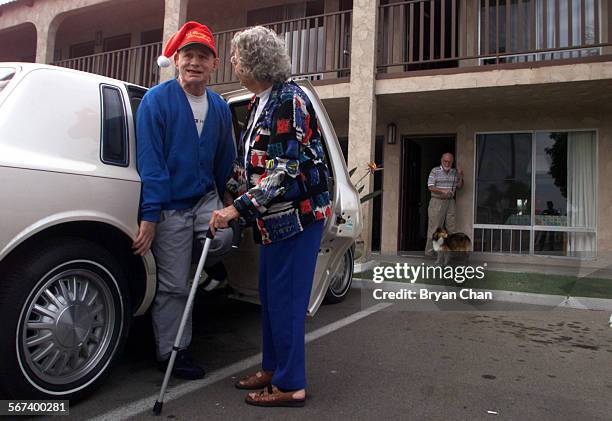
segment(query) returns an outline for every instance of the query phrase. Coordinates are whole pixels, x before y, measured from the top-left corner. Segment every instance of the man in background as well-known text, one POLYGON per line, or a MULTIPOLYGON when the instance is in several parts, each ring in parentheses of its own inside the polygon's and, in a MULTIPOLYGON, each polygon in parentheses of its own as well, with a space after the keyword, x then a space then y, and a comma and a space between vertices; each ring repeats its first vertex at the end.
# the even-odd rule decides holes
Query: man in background
POLYGON ((453 168, 454 156, 450 153, 444 153, 441 158, 441 165, 433 168, 428 178, 428 188, 431 193, 431 198, 428 209, 428 222, 427 239, 425 255, 429 257, 435 257, 432 242, 432 236, 434 232, 438 227, 445 228, 450 233, 454 232, 456 228, 455 221, 456 217, 455 196, 456 190, 463 187, 463 171, 458 168, 453 168))

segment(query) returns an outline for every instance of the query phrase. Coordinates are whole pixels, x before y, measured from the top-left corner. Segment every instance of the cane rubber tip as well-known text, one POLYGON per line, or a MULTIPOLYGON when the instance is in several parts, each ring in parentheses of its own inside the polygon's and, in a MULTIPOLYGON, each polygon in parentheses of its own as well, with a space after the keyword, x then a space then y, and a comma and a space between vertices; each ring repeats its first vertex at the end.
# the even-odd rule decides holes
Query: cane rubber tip
POLYGON ((154 415, 160 415, 162 411, 163 403, 163 402, 156 401, 154 406, 153 411, 154 415))

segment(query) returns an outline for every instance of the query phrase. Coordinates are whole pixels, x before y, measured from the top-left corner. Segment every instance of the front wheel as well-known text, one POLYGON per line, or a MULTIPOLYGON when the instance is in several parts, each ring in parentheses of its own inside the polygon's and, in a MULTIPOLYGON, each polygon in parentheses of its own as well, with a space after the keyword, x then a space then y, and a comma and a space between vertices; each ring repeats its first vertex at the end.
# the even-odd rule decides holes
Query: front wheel
POLYGON ((0 340, 0 349, 3 357, 0 361, 0 389, 9 397, 18 398, 75 399, 91 391, 99 384, 124 345, 130 320, 130 306, 126 280, 120 265, 107 250, 92 242, 76 238, 63 238, 41 244, 36 252, 23 256, 12 264, 0 279, 0 318, 4 326, 0 340))
POLYGON ((336 272, 332 275, 329 287, 324 299, 324 304, 334 304, 342 302, 348 294, 352 283, 354 266, 354 256, 352 246, 345 253, 343 257, 342 262, 336 272))

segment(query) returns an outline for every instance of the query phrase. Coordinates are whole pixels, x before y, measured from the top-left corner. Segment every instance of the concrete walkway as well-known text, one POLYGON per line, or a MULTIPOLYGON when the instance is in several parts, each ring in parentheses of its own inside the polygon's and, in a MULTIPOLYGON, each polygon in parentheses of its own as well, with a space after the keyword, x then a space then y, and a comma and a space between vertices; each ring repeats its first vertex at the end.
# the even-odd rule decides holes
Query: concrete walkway
MULTIPOLYGON (((487 262, 487 270, 494 271, 520 273, 537 273, 541 274, 612 279, 612 257, 606 253, 593 260, 583 260, 567 258, 550 257, 537 261, 530 259, 520 260, 520 256, 507 256, 478 253, 472 253, 469 261, 471 265, 480 265, 487 262)), ((407 263, 411 265, 419 265, 423 263, 430 265, 435 265, 435 259, 424 256, 424 254, 415 252, 411 254, 398 255, 382 254, 372 254, 367 261, 355 263, 355 273, 366 271, 378 264, 385 263, 407 263)))

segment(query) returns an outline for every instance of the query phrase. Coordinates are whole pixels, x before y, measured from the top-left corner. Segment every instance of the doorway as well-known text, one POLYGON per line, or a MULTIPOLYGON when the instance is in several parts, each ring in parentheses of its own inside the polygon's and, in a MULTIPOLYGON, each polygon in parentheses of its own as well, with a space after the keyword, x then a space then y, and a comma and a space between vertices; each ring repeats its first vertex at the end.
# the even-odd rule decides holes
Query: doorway
POLYGON ((398 248, 400 252, 423 252, 426 242, 428 217, 427 210, 431 195, 427 187, 427 179, 432 168, 440 165, 441 156, 448 151, 455 155, 456 145, 456 135, 429 135, 427 136, 402 136, 401 159, 400 199, 399 241, 398 248))

